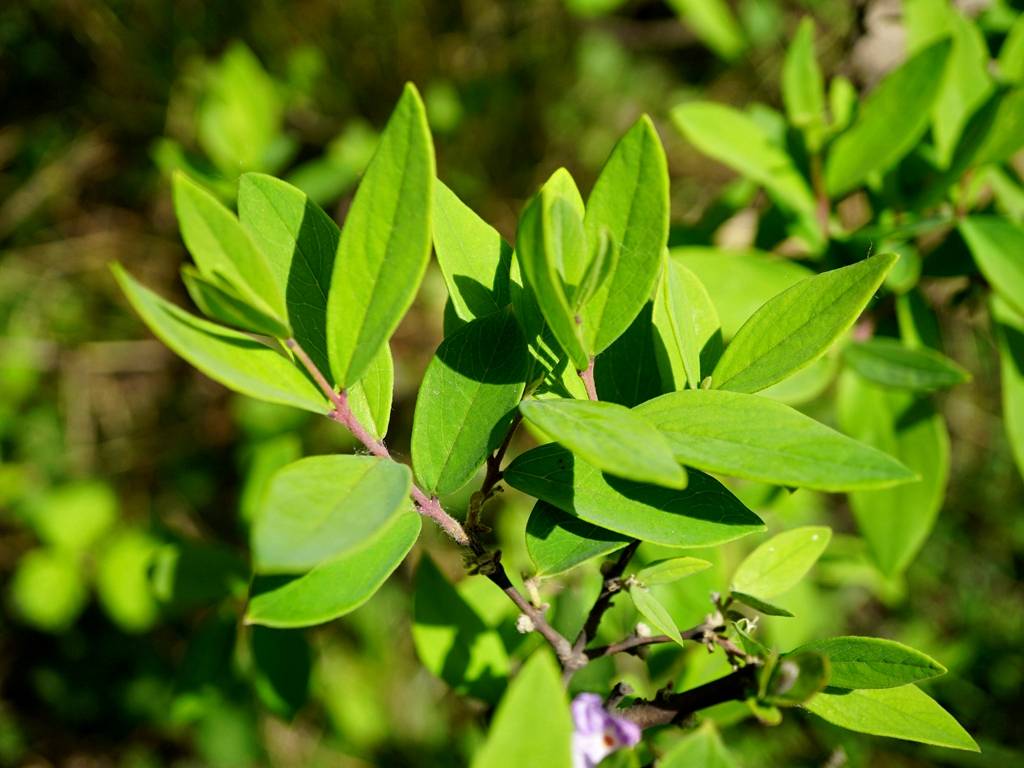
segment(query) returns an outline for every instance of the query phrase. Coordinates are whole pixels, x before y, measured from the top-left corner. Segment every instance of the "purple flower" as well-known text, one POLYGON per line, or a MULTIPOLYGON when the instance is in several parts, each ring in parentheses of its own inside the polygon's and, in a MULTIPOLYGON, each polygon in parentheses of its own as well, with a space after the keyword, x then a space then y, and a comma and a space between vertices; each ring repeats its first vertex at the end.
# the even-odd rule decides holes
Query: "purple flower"
POLYGON ((591 693, 583 693, 576 696, 571 705, 574 727, 572 747, 574 768, 595 768, 605 757, 618 749, 635 745, 641 739, 641 731, 638 725, 624 718, 618 717, 606 710, 599 695, 591 693))

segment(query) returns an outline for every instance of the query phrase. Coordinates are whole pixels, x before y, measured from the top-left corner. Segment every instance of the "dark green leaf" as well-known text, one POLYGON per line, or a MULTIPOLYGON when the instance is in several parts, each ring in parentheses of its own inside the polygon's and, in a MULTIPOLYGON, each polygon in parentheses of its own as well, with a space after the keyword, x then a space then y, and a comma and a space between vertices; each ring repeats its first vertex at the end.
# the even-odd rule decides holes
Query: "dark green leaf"
MULTIPOLYGON (((663 385, 659 367, 662 345, 661 339, 657 337, 652 324, 652 306, 649 302, 626 331, 609 347, 596 358, 594 369, 595 388, 600 399, 629 407, 635 406, 661 394, 669 388, 663 385)), ((586 398, 585 389, 581 394, 572 396, 586 398)))
POLYGON ((829 683, 830 668, 829 659, 823 654, 812 651, 800 651, 785 656, 777 661, 772 668, 762 696, 763 701, 771 706, 790 707, 803 704, 820 691, 829 683))
POLYGON ((511 421, 513 410, 524 392, 527 361, 526 345, 512 313, 506 310, 469 323, 443 341, 425 374, 417 403, 412 434, 412 456, 417 477, 428 493, 449 493, 465 485, 484 462, 488 454, 500 444, 511 421))
POLYGON ((517 457, 505 471, 505 481, 517 489, 548 502, 591 523, 635 538, 676 547, 707 546, 733 540, 763 529, 762 521, 715 479, 696 471, 690 471, 688 487, 681 491, 619 479, 602 473, 595 467, 573 457, 567 449, 555 443, 539 447, 517 457))
POLYGON ((765 615, 780 617, 792 617, 795 615, 786 609, 749 594, 733 590, 730 594, 735 601, 747 606, 765 615))
POLYGON ((291 721, 307 701, 312 663, 309 644, 302 633, 294 630, 277 630, 257 626, 252 628, 250 638, 253 666, 253 682, 262 704, 279 716, 291 721))
POLYGON ((1005 302, 994 296, 992 303, 992 315, 995 322, 997 340, 999 344, 1004 426, 1020 473, 1024 476, 1024 318, 1005 302))
POLYGON ((553 576, 569 570, 589 560, 617 551, 630 542, 629 537, 606 530, 586 522, 544 501, 538 501, 531 512, 526 528, 526 546, 531 559, 537 569, 537 576, 553 576))
POLYGON ((204 277, 198 270, 186 265, 182 270, 182 279, 194 303, 206 316, 216 321, 244 330, 276 338, 288 338, 291 334, 290 328, 273 317, 246 303, 230 285, 223 281, 216 275, 211 279, 204 277))

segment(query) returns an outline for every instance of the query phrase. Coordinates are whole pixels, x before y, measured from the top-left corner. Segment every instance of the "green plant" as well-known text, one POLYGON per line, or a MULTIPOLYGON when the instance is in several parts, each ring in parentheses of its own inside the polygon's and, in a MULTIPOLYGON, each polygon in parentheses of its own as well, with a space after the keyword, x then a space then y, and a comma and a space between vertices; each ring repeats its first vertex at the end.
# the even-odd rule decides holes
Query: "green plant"
MULTIPOLYGON (((719 306, 697 271, 669 253, 669 184, 666 159, 653 122, 643 116, 616 145, 585 202, 567 171, 556 171, 522 211, 514 249, 435 178, 432 142, 419 94, 408 85, 382 135, 341 230, 302 191, 269 176, 247 172, 239 178, 237 217, 183 173, 174 177, 175 208, 194 266, 183 268, 184 283, 206 320, 168 303, 115 266, 115 275, 133 307, 162 341, 203 373, 244 395, 326 416, 348 429, 366 453, 303 457, 274 472, 257 493, 250 537, 254 575, 244 619, 251 625, 287 630, 332 621, 368 601, 417 543, 425 516, 459 547, 471 578, 453 586, 428 558, 418 564, 413 637, 423 664, 462 694, 498 704, 488 736, 470 760, 473 765, 591 765, 656 726, 681 723, 695 713, 730 702, 771 725, 789 708, 802 708, 850 730, 976 751, 967 731, 915 684, 945 672, 940 663, 902 644, 868 637, 838 637, 777 649, 757 631, 759 618, 793 616, 775 601, 804 579, 832 541, 830 527, 803 524, 771 536, 723 575, 719 548, 767 528, 743 497, 763 486, 871 495, 928 486, 928 472, 904 459, 904 443, 933 438, 928 412, 906 432, 886 433, 887 415, 922 407, 915 393, 961 382, 963 371, 939 354, 874 342, 846 355, 851 367, 876 383, 856 380, 841 395, 858 418, 865 401, 882 425, 864 435, 887 451, 853 439, 781 402, 795 379, 817 376, 901 260, 886 252, 817 274, 754 259, 754 268, 773 272, 744 307, 719 306), (444 339, 422 378, 413 425, 410 470, 386 446, 394 376, 389 340, 412 303, 428 265, 432 244, 449 294, 444 339), (524 539, 536 573, 520 582, 494 545, 489 503, 505 485, 535 499, 524 539), (692 645, 705 645, 726 672, 693 686, 666 661, 692 645), (718 581, 700 622, 681 630, 676 600, 703 573, 718 581), (573 591, 572 573, 610 555, 588 598, 573 591), (650 659, 647 669, 617 680, 606 663, 624 654, 650 659), (514 434, 522 423, 542 444, 505 461, 514 434), (570 588, 549 607, 543 594, 561 582, 570 588), (511 609, 518 634, 501 627, 511 609), (466 498, 464 488, 482 473, 479 488, 466 498), (564 687, 579 691, 570 712, 564 687), (466 514, 452 514, 460 491, 466 514)), ((731 760, 709 724, 665 750, 655 737, 631 754, 683 765, 697 749, 731 760)), ((825 241, 814 196, 787 209, 798 232, 819 249, 825 241)), ((772 155, 774 172, 761 177, 785 202, 799 185, 797 172, 778 168, 779 152, 760 139, 745 149, 772 155)), ((726 138, 750 128, 736 117, 715 122, 726 138)), ((267 674, 266 686, 279 688, 289 676, 267 674)))

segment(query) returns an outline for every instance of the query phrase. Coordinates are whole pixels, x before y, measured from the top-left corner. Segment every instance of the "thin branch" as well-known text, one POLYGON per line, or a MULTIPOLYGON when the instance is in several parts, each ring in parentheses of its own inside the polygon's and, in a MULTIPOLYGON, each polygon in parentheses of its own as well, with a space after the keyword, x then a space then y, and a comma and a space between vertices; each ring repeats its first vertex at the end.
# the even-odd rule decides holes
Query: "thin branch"
POLYGON ((581 657, 573 651, 572 643, 549 624, 543 610, 535 606, 520 593, 512 584, 500 560, 500 552, 495 552, 489 568, 485 569, 487 577, 505 593, 530 620, 535 630, 544 637, 554 650, 563 668, 578 668, 588 662, 585 656, 581 657))
MULTIPOLYGON (((617 643, 585 650, 587 657, 591 660, 621 653, 635 653, 638 649, 652 645, 674 642, 672 638, 665 635, 642 636, 634 635, 617 643)), ((683 639, 697 639, 695 638, 687 638, 683 639)))
POLYGON ((624 549, 617 560, 606 572, 602 588, 589 613, 582 628, 576 638, 573 646, 576 653, 581 653, 591 639, 595 636, 604 615, 611 605, 614 595, 621 591, 621 578, 640 544, 639 540, 634 540, 624 549))
MULTIPOLYGON (((373 437, 358 419, 349 404, 347 393, 344 389, 336 391, 303 348, 293 337, 284 342, 307 371, 333 406, 327 417, 345 426, 356 439, 372 454, 381 458, 394 460, 383 442, 373 437)), ((470 540, 461 524, 445 511, 436 497, 429 496, 414 483, 411 490, 411 495, 415 502, 420 513, 432 519, 461 546, 469 546, 470 540)))
POLYGON ((587 368, 578 373, 583 382, 588 396, 590 400, 594 401, 598 400, 594 375, 595 359, 592 355, 587 368))
POLYGON ((758 685, 758 666, 747 665, 724 677, 693 689, 677 693, 660 692, 652 701, 639 700, 626 708, 616 711, 616 715, 632 721, 644 729, 655 726, 681 722, 698 711, 729 701, 742 701, 756 694, 758 685))

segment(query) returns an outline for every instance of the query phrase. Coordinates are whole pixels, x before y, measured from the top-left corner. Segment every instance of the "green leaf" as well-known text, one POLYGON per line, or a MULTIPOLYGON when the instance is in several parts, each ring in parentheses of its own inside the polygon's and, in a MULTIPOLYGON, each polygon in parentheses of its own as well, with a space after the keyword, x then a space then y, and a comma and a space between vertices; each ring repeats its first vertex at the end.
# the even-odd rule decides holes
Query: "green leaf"
POLYGON ((367 368, 360 380, 348 390, 348 401, 351 409, 360 422, 375 439, 382 440, 387 433, 390 422, 394 390, 394 366, 389 343, 385 343, 367 368))
POLYGON ((696 275, 676 259, 668 258, 654 304, 653 322, 661 341, 658 359, 664 381, 673 383, 672 390, 682 390, 687 383, 691 389, 699 388, 702 378, 702 370, 711 370, 722 353, 722 335, 718 314, 707 290, 696 275))
POLYGON ((262 574, 303 572, 340 555, 358 548, 388 526, 399 515, 410 508, 411 473, 407 467, 389 460, 368 456, 330 455, 303 458, 279 470, 271 480, 253 524, 252 541, 254 571, 262 574))
POLYGON ((366 602, 400 564, 417 539, 421 525, 420 515, 410 510, 400 514, 377 536, 361 548, 346 553, 335 559, 323 563, 304 575, 292 578, 276 576, 255 579, 246 614, 246 623, 281 628, 309 626, 324 623, 350 612, 366 602))
POLYGON ((690 575, 708 569, 713 565, 709 561, 693 557, 681 557, 657 561, 639 570, 636 574, 637 580, 646 586, 652 586, 673 583, 690 575))
POLYGON ((944 79, 936 74, 943 72, 952 47, 951 41, 944 40, 931 45, 915 55, 885 78, 864 101, 852 126, 835 140, 830 149, 825 168, 825 181, 830 196, 838 197, 862 183, 870 174, 889 170, 916 145, 929 125, 932 106, 939 94, 944 79))
POLYGON ((340 232, 335 222, 301 191, 283 181, 261 174, 250 173, 240 176, 238 200, 239 219, 266 255, 279 288, 286 299, 288 314, 295 338, 326 376, 330 370, 327 340, 327 307, 340 232))
POLYGON ((857 732, 918 742, 956 749, 980 751, 976 743, 957 721, 937 703, 913 684, 896 688, 859 690, 827 689, 802 706, 832 724, 857 732))
POLYGON ((844 356, 847 364, 865 378, 881 385, 924 392, 950 387, 969 381, 971 377, 970 373, 942 354, 926 347, 913 348, 906 346, 896 339, 876 337, 868 341, 851 344, 844 349, 844 356))
POLYGON ((422 102, 414 86, 408 83, 387 125, 351 205, 341 235, 334 264, 327 310, 328 350, 335 384, 346 388, 356 383, 400 322, 412 302, 430 259, 432 188, 435 176, 433 147, 422 102))
POLYGON ((834 687, 848 689, 889 688, 901 686, 945 674, 946 668, 923 653, 895 641, 879 638, 848 636, 810 642, 791 652, 815 651, 828 657, 830 664, 829 684, 834 687))
POLYGON ((26 514, 29 523, 40 540, 56 549, 77 553, 86 553, 115 527, 119 518, 118 500, 113 490, 107 483, 97 480, 87 480, 72 483, 58 487, 37 498, 31 499, 26 505, 26 514))
POLYGON ((669 0, 669 4, 676 12, 692 29, 694 34, 723 59, 732 60, 739 56, 746 48, 746 42, 741 29, 728 5, 722 0, 669 0))
POLYGON ((799 651, 782 657, 772 666, 761 697, 764 703, 772 706, 787 707, 797 706, 805 703, 826 686, 830 678, 830 668, 829 659, 823 654, 812 651, 799 651))
POLYGON ((825 119, 825 102, 823 77, 815 56, 814 43, 814 20, 806 16, 801 22, 787 50, 783 66, 781 80, 782 95, 789 121, 804 132, 810 151, 817 151, 820 147, 825 119))
POLYGON ((262 703, 275 714, 287 720, 292 720, 308 699, 312 664, 310 645, 301 632, 290 630, 277 630, 258 626, 252 628, 250 638, 253 668, 252 673, 254 687, 262 703))
POLYGON ((618 255, 611 272, 582 310, 583 330, 589 352, 595 354, 607 349, 630 325, 651 296, 661 265, 662 252, 667 243, 669 220, 669 186, 667 162, 659 137, 650 118, 644 114, 618 142, 604 166, 586 203, 585 226, 589 241, 596 244, 604 228, 609 232, 618 255))
MULTIPOLYGON (((627 330, 609 347, 595 358, 594 377, 596 390, 601 400, 632 407, 659 395, 672 388, 663 384, 659 368, 659 357, 661 353, 661 340, 656 337, 652 321, 652 304, 648 303, 627 330)), ((569 393, 580 399, 586 399, 587 395, 585 389, 581 394, 569 393)), ((582 385, 576 372, 572 371, 578 383, 582 385)))
MULTIPOLYGON (((955 184, 968 169, 1007 161, 1024 143, 1022 128, 1024 124, 1024 87, 1001 87, 996 89, 974 114, 963 129, 950 165, 942 180, 948 186, 955 184)), ((938 191, 942 191, 942 182, 938 191)))
POLYGON ((416 573, 412 636, 418 657, 426 668, 453 688, 457 693, 495 702, 503 691, 509 672, 509 660, 499 634, 482 619, 440 572, 431 558, 425 555, 420 562, 416 573))
POLYGON ((118 265, 113 265, 113 272, 128 300, 156 336, 172 350, 209 377, 233 390, 255 398, 322 414, 330 410, 326 399, 316 386, 290 361, 273 349, 245 334, 216 325, 189 314, 140 285, 118 265))
POLYGON ((1010 28, 998 54, 998 70, 1003 80, 1011 82, 1021 82, 1024 78, 1024 16, 1018 15, 1010 28))
POLYGON ((806 526, 776 535, 760 545, 741 562, 733 575, 732 588, 743 593, 769 599, 788 591, 803 578, 824 551, 831 538, 831 529, 821 526, 806 526))
POLYGON ((174 206, 183 239, 201 274, 208 280, 219 280, 231 286, 244 302, 287 326, 287 315, 283 293, 275 279, 268 260, 233 214, 208 192, 181 172, 176 172, 173 178, 174 206))
POLYGON ((572 761, 570 751, 573 727, 558 667, 548 651, 544 649, 534 653, 511 683, 494 716, 486 739, 472 761, 471 768, 523 768, 527 766, 544 766, 548 768, 570 768, 572 761))
POLYGON ((14 614, 29 625, 46 632, 61 633, 71 626, 84 608, 88 600, 88 590, 77 556, 71 552, 46 548, 37 548, 30 550, 19 558, 9 585, 10 597, 14 614))
POLYGON ((900 572, 909 564, 928 536, 943 501, 950 461, 949 438, 942 418, 927 399, 915 397, 912 393, 879 387, 848 371, 840 376, 837 399, 838 424, 845 432, 895 457, 921 477, 921 481, 878 491, 858 491, 850 494, 850 502, 860 530, 867 542, 875 560, 884 573, 891 576, 900 572))
POLYGON ((433 238, 435 251, 456 315, 466 322, 501 310, 510 302, 509 275, 512 251, 497 232, 459 199, 447 186, 438 180, 434 184, 433 238))
POLYGON ((802 264, 761 251, 736 251, 700 246, 689 246, 671 249, 670 260, 682 265, 694 273, 708 292, 721 324, 723 338, 727 340, 733 338, 745 322, 767 301, 814 273, 802 264))
POLYGON ((718 768, 738 768, 738 765, 723 743, 713 720, 704 721, 697 729, 687 734, 673 745, 658 762, 659 768, 718 768))
POLYGON ((538 501, 533 508, 527 523, 525 535, 527 550, 539 576, 548 577, 563 573, 589 560, 615 552, 630 542, 629 537, 606 530, 575 517, 544 501, 538 501))
POLYGON ((794 617, 793 613, 786 609, 752 595, 738 591, 732 590, 730 595, 735 601, 747 606, 765 615, 780 617, 794 617))
POLYGON ((645 586, 633 585, 628 588, 629 595, 638 611, 657 633, 666 635, 680 645, 684 645, 680 632, 668 611, 650 592, 645 586))
POLYGON ((1019 313, 1024 313, 1024 259, 1020 258, 1024 250, 1024 227, 1004 218, 995 216, 971 216, 961 221, 959 229, 979 269, 997 293, 1019 313))
POLYGON ((525 387, 527 356, 525 341, 511 312, 506 310, 471 322, 445 339, 439 347, 424 376, 414 417, 411 447, 416 476, 427 493, 447 494, 465 485, 485 461, 488 454, 500 444, 511 422, 513 410, 521 398, 525 387))
POLYGON ((993 297, 991 309, 999 348, 1002 390, 1003 419, 1010 446, 1020 473, 1024 476, 1024 317, 1014 311, 1008 304, 997 297, 993 297))
MULTIPOLYGON (((523 293, 533 297, 552 334, 579 371, 589 366, 589 353, 585 347, 580 326, 570 306, 570 297, 563 282, 565 271, 562 232, 559 226, 568 220, 567 229, 576 231, 571 224, 577 200, 565 198, 561 191, 573 183, 566 170, 560 168, 530 201, 521 215, 516 240, 516 254, 526 282, 523 293)), ((524 312, 517 306, 521 321, 525 321, 524 312)), ((582 257, 576 256, 579 260, 580 276, 582 276, 582 257)), ((575 247, 584 247, 580 241, 575 247)))
POLYGON ((594 239, 590 263, 587 267, 573 296, 573 309, 579 311, 585 306, 601 287, 607 284, 608 279, 615 271, 618 265, 619 253, 618 245, 613 239, 611 232, 605 227, 601 227, 594 239))
POLYGON ((884 487, 913 480, 916 476, 898 461, 876 449, 858 442, 781 403, 760 396, 713 390, 687 390, 662 396, 640 406, 635 410, 659 429, 668 440, 678 462, 704 470, 789 487, 805 487, 829 491, 884 487))
POLYGON ((658 484, 673 488, 683 488, 686 484, 686 473, 675 460, 669 443, 652 423, 623 406, 612 403, 562 399, 563 400, 525 401, 518 406, 524 417, 552 440, 560 443, 589 463, 602 470, 627 479, 658 484))
POLYGON ((150 582, 149 575, 159 543, 142 531, 131 528, 122 528, 106 541, 100 550, 96 565, 95 582, 97 597, 109 617, 126 633, 140 633, 150 629, 159 617, 159 607, 150 582))
POLYGON ((825 353, 832 344, 850 328, 870 300, 897 259, 896 254, 879 254, 852 265, 807 278, 768 301, 750 317, 727 347, 711 375, 713 387, 741 392, 755 392, 771 385, 800 370, 825 353))
POLYGON ((521 454, 505 469, 504 478, 509 485, 596 525, 631 537, 675 547, 707 546, 724 543, 763 529, 762 521, 716 480, 697 471, 689 472, 687 489, 677 490, 620 479, 603 473, 583 460, 576 460, 568 449, 556 444, 548 444, 521 454))
POLYGON ((243 330, 276 338, 288 338, 291 334, 291 329, 273 317, 248 304, 231 286, 214 275, 214 279, 207 279, 197 270, 187 265, 182 268, 182 279, 191 298, 198 308, 209 318, 243 330))
POLYGON ((731 107, 711 102, 692 102, 676 106, 670 113, 674 124, 697 149, 764 187, 778 205, 812 223, 816 222, 816 203, 809 185, 798 171, 789 155, 772 141, 760 125, 747 115, 731 107))

